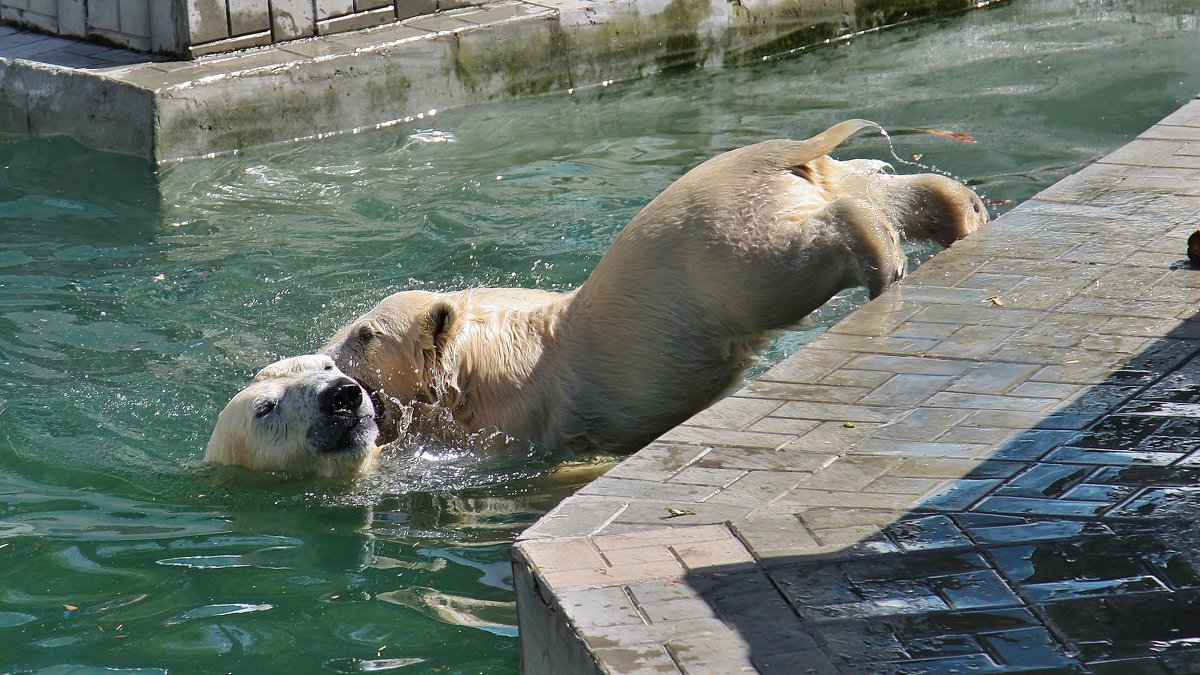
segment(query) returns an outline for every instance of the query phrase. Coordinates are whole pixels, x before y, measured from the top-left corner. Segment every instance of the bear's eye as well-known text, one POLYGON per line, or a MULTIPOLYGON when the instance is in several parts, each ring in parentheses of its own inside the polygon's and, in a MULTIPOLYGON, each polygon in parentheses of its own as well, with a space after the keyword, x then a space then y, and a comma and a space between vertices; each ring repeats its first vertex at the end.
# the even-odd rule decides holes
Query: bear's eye
POLYGON ((264 399, 255 402, 253 410, 256 418, 262 418, 270 414, 277 406, 277 402, 273 400, 268 400, 264 399))
POLYGON ((376 337, 376 334, 373 328, 370 324, 363 324, 357 331, 359 339, 363 341, 369 341, 376 337))

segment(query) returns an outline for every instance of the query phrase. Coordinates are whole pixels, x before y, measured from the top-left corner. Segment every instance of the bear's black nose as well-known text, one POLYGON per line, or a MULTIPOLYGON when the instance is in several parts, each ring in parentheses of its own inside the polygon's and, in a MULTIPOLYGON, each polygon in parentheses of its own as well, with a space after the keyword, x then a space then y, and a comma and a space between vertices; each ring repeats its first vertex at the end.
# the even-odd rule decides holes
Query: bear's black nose
POLYGON ((357 413, 363 399, 362 389, 355 381, 348 378, 341 378, 333 383, 321 393, 321 410, 327 414, 348 413, 357 413))

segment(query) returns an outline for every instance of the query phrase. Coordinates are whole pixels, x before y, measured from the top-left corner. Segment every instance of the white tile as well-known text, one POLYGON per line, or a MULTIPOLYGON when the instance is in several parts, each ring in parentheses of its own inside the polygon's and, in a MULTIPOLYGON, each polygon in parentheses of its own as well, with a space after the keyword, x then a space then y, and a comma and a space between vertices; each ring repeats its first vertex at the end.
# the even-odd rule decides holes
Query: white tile
POLYGON ((353 0, 316 0, 315 4, 316 10, 316 19, 321 20, 351 13, 355 10, 353 0))
POLYGON ((229 37, 227 19, 227 8, 224 0, 191 0, 187 5, 191 40, 191 44, 199 44, 229 37))
POLYGON ((237 0, 229 5, 231 31, 234 36, 270 30, 271 28, 270 9, 268 0, 237 0))
POLYGON ((271 26, 275 41, 280 41, 315 35, 316 29, 312 0, 272 0, 270 5, 271 13, 271 26))
POLYGON ((120 29, 122 33, 147 38, 151 36, 150 19, 148 0, 119 0, 120 29))
POLYGON ((120 31, 118 0, 89 0, 87 4, 87 23, 89 28, 111 31, 120 31))
POLYGON ((82 37, 86 34, 87 9, 84 0, 56 0, 59 26, 58 33, 64 35, 82 37))

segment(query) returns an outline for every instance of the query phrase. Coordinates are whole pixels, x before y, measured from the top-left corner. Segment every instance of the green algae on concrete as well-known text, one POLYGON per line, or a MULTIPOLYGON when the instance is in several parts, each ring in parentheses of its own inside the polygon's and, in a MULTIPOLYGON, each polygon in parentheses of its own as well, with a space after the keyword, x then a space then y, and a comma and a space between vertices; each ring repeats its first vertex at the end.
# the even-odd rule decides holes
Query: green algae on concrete
POLYGON ((950 14, 1002 3, 1006 0, 981 1, 977 0, 814 0, 783 0, 758 7, 751 12, 739 7, 732 15, 731 25, 723 37, 724 66, 737 66, 823 44, 829 41, 867 31, 876 30, 918 19, 950 14))
POLYGON ((489 97, 516 97, 536 95, 566 90, 571 87, 567 48, 563 33, 557 21, 552 17, 518 23, 504 31, 475 30, 457 34, 452 44, 452 74, 471 95, 489 97))

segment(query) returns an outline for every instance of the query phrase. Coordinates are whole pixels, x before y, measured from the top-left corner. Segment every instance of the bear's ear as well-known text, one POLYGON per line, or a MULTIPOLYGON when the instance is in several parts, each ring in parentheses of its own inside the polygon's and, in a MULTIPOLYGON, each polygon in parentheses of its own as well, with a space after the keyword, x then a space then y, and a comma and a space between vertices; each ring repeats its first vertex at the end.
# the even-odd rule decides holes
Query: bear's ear
POLYGON ((353 329, 353 333, 358 340, 365 344, 369 343, 379 337, 380 333, 377 327, 370 321, 366 321, 353 329))
POLYGON ((453 304, 444 300, 436 300, 427 312, 425 323, 425 333, 427 337, 429 346, 440 355, 453 340, 460 328, 460 319, 457 307, 453 304))

